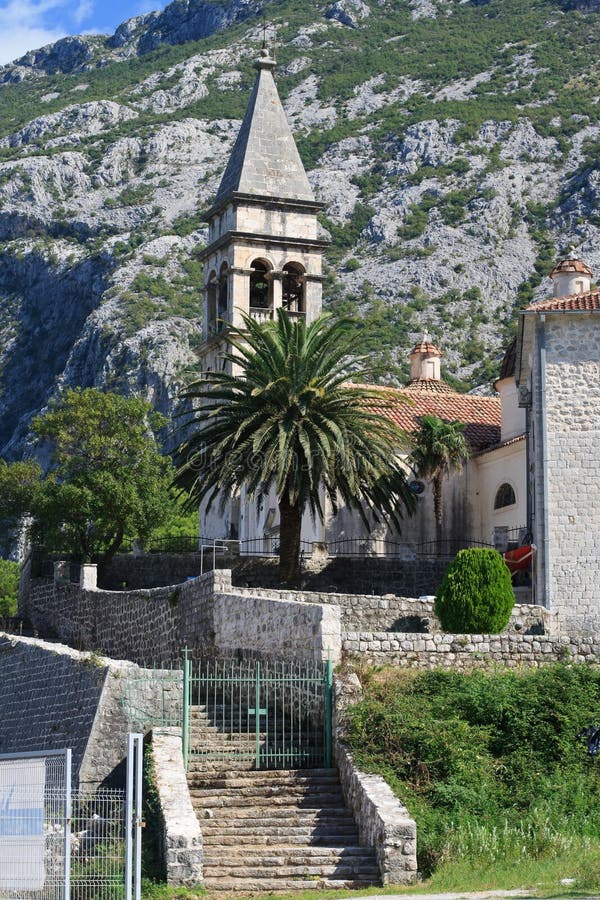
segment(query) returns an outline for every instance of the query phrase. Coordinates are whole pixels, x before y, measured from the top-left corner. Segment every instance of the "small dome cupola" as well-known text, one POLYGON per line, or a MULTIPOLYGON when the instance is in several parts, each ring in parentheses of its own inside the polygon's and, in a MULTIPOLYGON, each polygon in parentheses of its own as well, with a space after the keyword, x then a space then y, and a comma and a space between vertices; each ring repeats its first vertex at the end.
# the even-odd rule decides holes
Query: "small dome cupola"
POLYGON ((441 380, 441 376, 440 361, 442 354, 435 344, 433 344, 427 331, 421 340, 412 350, 409 357, 410 361, 410 378, 411 382, 425 380, 441 380))
POLYGON ((584 261, 577 256, 574 248, 571 248, 569 255, 557 263, 549 274, 553 282, 553 296, 558 297, 584 293, 590 291, 593 274, 591 270, 584 261))

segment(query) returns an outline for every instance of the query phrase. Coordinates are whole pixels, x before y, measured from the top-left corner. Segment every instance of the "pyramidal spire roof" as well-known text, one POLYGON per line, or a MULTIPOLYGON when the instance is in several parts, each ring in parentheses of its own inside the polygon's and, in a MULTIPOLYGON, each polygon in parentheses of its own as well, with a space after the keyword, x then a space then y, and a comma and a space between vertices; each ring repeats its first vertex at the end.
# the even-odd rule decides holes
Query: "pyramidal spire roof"
POLYGON ((258 74, 246 113, 230 158, 217 193, 215 205, 219 204, 232 192, 283 199, 314 202, 314 195, 301 160, 275 84, 273 73, 276 63, 269 55, 268 50, 262 49, 260 58, 255 64, 258 74))

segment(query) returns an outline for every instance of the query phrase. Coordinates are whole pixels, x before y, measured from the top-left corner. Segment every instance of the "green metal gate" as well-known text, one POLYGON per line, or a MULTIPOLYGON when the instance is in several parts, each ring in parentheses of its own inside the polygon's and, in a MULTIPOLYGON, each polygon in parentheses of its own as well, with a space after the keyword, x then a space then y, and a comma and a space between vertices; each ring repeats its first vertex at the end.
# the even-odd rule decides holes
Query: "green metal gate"
POLYGON ((213 660, 191 661, 186 651, 184 665, 183 744, 186 769, 189 761, 203 760, 211 764, 226 763, 243 768, 262 769, 278 769, 330 767, 332 763, 332 662, 317 663, 246 660, 213 660))

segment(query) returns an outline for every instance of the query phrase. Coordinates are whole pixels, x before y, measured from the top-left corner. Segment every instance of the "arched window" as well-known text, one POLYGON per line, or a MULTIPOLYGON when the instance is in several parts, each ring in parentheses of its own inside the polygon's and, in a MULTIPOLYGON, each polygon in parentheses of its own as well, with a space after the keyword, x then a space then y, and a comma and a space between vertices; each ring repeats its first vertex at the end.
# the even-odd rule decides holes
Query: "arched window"
POLYGON ((282 304, 283 308, 291 312, 305 313, 305 288, 304 269, 300 264, 294 263, 287 263, 283 270, 282 293, 282 304))
POLYGON ((516 496, 513 487, 508 483, 503 483, 497 490, 494 502, 494 510, 501 509, 516 504, 516 496))
MULTIPOLYGON (((228 307, 228 267, 226 262, 224 262, 221 267, 220 271, 218 297, 218 317, 221 321, 227 317, 228 307)), ((222 323, 219 323, 219 328, 223 328, 222 323)))
POLYGON ((259 259, 252 262, 251 267, 249 304, 251 308, 258 309, 268 309, 272 306, 271 297, 271 287, 269 275, 270 267, 268 263, 259 259))
POLYGON ((217 293, 218 281, 214 270, 210 273, 206 289, 207 297, 207 329, 209 334, 214 334, 217 327, 217 293))

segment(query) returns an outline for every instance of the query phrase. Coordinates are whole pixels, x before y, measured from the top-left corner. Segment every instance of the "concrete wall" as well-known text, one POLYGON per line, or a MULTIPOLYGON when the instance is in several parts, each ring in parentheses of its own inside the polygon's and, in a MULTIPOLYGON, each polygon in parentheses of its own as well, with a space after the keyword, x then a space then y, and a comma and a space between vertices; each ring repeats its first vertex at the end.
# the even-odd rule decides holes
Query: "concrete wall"
POLYGON ((331 652, 332 659, 339 660, 341 644, 340 611, 334 606, 241 595, 231 587, 231 571, 217 570, 183 584, 162 588, 124 592, 82 589, 76 585, 41 579, 32 579, 26 612, 33 626, 44 636, 56 637, 72 646, 96 650, 115 658, 125 658, 142 664, 153 665, 178 657, 183 647, 188 646, 196 656, 231 655, 239 652, 297 659, 322 660, 331 652))
POLYGON ((116 662, 88 653, 82 653, 60 644, 0 634, 0 753, 72 748, 74 780, 88 788, 94 788, 111 774, 125 756, 127 734, 130 728, 120 701, 127 681, 140 675, 138 667, 125 662, 116 662))

